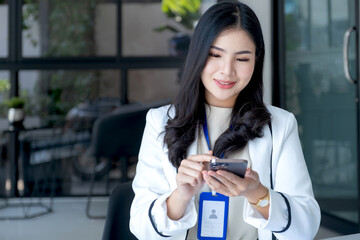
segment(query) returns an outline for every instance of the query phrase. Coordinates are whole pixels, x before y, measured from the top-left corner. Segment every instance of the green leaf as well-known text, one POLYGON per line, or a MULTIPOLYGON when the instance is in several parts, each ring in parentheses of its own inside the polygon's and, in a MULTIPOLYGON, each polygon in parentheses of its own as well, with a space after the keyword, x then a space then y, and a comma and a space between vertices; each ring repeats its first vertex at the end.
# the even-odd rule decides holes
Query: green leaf
POLYGON ((196 21, 200 16, 200 15, 199 11, 201 6, 202 0, 163 0, 162 3, 162 11, 168 16, 166 17, 180 19, 178 22, 188 29, 192 29, 194 21, 196 21))
POLYGON ((13 97, 8 100, 4 102, 7 107, 10 108, 23 108, 25 104, 25 99, 24 99, 21 97, 13 97))

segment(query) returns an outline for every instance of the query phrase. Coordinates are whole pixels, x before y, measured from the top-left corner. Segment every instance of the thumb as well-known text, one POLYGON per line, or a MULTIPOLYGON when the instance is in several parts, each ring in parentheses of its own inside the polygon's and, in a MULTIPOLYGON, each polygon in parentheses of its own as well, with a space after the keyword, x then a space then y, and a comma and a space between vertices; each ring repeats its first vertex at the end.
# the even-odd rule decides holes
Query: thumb
POLYGON ((251 178, 252 179, 256 181, 258 181, 259 178, 257 172, 252 170, 253 169, 247 168, 246 172, 245 173, 245 177, 251 178))

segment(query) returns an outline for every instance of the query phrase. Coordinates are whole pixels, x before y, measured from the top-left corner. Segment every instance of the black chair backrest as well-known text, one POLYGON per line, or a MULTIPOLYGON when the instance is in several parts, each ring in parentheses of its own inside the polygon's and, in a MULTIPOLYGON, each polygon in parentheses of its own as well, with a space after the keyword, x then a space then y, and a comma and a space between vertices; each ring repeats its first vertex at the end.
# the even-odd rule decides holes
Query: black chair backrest
POLYGON ((150 104, 133 104, 125 105, 118 109, 108 115, 102 117, 95 121, 92 134, 91 146, 93 155, 99 157, 117 157, 121 156, 126 157, 136 156, 139 150, 146 121, 146 114, 150 108, 162 106, 166 103, 164 101, 150 104))
POLYGON ((120 184, 120 185, 115 188, 111 194, 109 201, 106 219, 104 228, 103 233, 102 240, 111 240, 115 239, 120 240, 135 240, 136 238, 130 231, 129 227, 130 211, 131 204, 134 197, 134 193, 131 185, 131 181, 120 184))

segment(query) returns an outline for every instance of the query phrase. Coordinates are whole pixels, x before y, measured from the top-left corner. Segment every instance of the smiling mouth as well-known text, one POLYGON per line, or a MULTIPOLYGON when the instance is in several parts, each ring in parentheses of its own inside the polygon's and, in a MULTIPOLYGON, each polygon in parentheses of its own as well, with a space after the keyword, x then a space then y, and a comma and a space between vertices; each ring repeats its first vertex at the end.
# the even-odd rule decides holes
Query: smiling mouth
POLYGON ((225 85, 229 85, 234 83, 231 82, 227 82, 218 81, 220 84, 225 85))
POLYGON ((223 81, 215 79, 214 78, 215 83, 221 88, 228 89, 233 87, 236 83, 237 82, 227 81, 223 81))

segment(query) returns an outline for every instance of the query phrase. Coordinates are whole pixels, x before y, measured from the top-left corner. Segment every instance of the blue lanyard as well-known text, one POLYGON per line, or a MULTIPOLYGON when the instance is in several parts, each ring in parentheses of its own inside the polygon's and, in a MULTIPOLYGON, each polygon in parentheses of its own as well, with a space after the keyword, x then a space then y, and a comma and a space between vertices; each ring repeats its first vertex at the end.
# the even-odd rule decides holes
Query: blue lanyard
POLYGON ((205 117, 203 127, 204 134, 206 139, 209 150, 211 150, 210 141, 208 133, 207 120, 206 114, 205 112, 205 117))
MULTIPOLYGON (((206 112, 205 115, 203 127, 204 134, 206 139, 209 150, 211 150, 210 140, 209 137, 207 123, 206 112)), ((221 158, 225 157, 224 156, 224 152, 223 152, 220 157, 221 158)), ((232 128, 232 126, 229 127, 232 128)))

